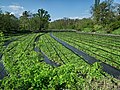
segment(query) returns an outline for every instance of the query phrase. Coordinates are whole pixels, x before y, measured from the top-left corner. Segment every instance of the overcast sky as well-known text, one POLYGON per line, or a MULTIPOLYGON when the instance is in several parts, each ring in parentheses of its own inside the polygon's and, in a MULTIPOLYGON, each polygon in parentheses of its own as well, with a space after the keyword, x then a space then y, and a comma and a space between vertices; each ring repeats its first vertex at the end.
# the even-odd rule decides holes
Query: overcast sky
MULTIPOLYGON (((32 13, 36 13, 39 8, 42 8, 48 11, 51 16, 51 19, 54 20, 59 19, 64 17, 75 18, 82 18, 86 17, 86 18, 91 16, 90 11, 91 7, 94 3, 94 0, 0 0, 0 9, 1 7, 3 11, 8 11, 17 16, 21 16, 23 11, 28 10, 26 11, 31 11, 32 13)), ((114 0, 115 2, 119 2, 120 4, 120 0, 114 0)), ((105 0, 100 0, 103 1, 105 0)))

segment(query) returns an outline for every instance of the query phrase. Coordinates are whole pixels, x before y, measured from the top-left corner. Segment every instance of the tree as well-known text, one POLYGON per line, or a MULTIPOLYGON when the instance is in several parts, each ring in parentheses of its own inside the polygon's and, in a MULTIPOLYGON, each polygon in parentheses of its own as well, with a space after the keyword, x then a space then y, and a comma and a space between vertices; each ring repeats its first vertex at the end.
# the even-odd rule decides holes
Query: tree
POLYGON ((93 6, 97 7, 99 5, 100 1, 101 0, 95 0, 95 5, 93 6))
POLYGON ((49 15, 47 10, 46 12, 44 9, 38 9, 38 14, 37 12, 36 16, 39 17, 39 30, 46 29, 48 26, 48 24, 50 20, 50 13, 49 15))
POLYGON ((96 23, 99 24, 103 25, 104 26, 108 24, 113 20, 114 16, 114 10, 113 12, 114 9, 112 3, 113 5, 113 0, 109 0, 103 1, 103 2, 98 4, 97 1, 98 0, 94 0, 96 1, 94 6, 92 7, 92 11, 93 17, 96 23), (97 3, 97 4, 96 5, 96 3, 97 3))
POLYGON ((117 12, 119 16, 120 14, 120 4, 118 4, 117 8, 117 12))
POLYGON ((116 3, 115 6, 115 11, 116 9, 115 15, 116 13, 116 19, 119 20, 120 20, 120 4, 118 3, 116 3))
POLYGON ((46 29, 48 26, 48 24, 50 20, 50 16, 47 11, 43 10, 44 9, 39 9, 37 13, 33 14, 28 11, 24 11, 21 17, 20 18, 20 29, 23 30, 39 30, 46 29))
POLYGON ((1 30, 2 28, 2 11, 0 7, 0 31, 3 31, 1 30))
POLYGON ((28 18, 30 15, 30 11, 24 11, 22 15, 24 17, 28 18))
POLYGON ((2 9, 0 7, 0 14, 2 14, 2 9))
POLYGON ((0 30, 3 32, 10 32, 18 30, 19 26, 19 23, 18 18, 17 18, 12 14, 9 12, 4 12, 6 13, 1 13, 0 16, 0 30))
POLYGON ((24 11, 22 14, 21 18, 20 16, 20 29, 23 30, 30 30, 31 29, 30 26, 30 20, 29 19, 30 15, 30 11, 24 11))
POLYGON ((74 29, 82 31, 84 31, 85 28, 87 28, 91 29, 93 27, 93 23, 91 19, 92 18, 75 19, 66 18, 65 16, 65 18, 53 21, 54 22, 50 22, 49 27, 49 29, 74 29))

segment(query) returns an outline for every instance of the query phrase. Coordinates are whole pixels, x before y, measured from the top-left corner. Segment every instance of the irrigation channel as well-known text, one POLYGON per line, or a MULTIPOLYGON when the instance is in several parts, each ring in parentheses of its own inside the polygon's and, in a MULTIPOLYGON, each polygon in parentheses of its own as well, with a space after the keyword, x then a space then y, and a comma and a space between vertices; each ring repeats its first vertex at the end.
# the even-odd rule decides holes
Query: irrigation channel
POLYGON ((56 37, 51 33, 50 32, 50 36, 58 42, 70 50, 74 53, 79 56, 82 56, 85 61, 89 64, 92 64, 96 62, 101 62, 100 66, 101 65, 102 66, 102 70, 107 73, 114 77, 115 78, 120 79, 120 70, 109 65, 105 63, 100 61, 100 60, 95 59, 95 58, 90 56, 84 52, 79 50, 76 48, 70 45, 56 37))
MULTIPOLYGON (((56 67, 60 66, 60 65, 54 62, 47 57, 44 53, 45 52, 42 52, 39 48, 39 47, 34 44, 33 45, 34 51, 36 51, 39 55, 40 57, 41 55, 40 56, 39 51, 42 55, 42 56, 44 59, 43 61, 52 66, 56 67)), ((41 36, 45 34, 40 34, 42 35, 38 35, 35 39, 34 42, 38 42, 40 37, 41 36)))

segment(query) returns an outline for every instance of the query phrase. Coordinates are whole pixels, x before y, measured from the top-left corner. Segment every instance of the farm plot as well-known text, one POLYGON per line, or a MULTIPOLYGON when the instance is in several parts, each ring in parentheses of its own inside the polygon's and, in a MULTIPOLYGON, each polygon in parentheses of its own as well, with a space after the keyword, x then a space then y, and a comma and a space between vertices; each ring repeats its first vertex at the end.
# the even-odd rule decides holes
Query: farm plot
MULTIPOLYGON (((3 79, 7 74, 7 73, 3 64, 2 57, 6 48, 8 48, 8 46, 10 43, 15 41, 19 39, 19 38, 24 36, 25 35, 20 35, 20 36, 6 37, 1 36, 0 39, 0 79, 3 79)), ((17 45, 12 46, 14 47, 10 47, 11 50, 13 48, 17 45)), ((8 51, 9 51, 9 50, 8 49, 8 51)))
MULTIPOLYGON (((103 72, 99 63, 95 63, 91 65, 90 65, 84 61, 82 57, 75 54, 70 50, 66 48, 51 37, 49 33, 47 34, 43 34, 40 33, 36 34, 30 34, 23 37, 15 41, 10 43, 4 51, 3 53, 2 60, 4 65, 7 72, 7 76, 3 78, 0 82, 0 89, 10 90, 11 89, 19 89, 23 90, 30 89, 47 89, 51 90, 64 89, 114 89, 119 89, 120 87, 120 81, 103 72), (44 55, 51 61, 56 63, 60 66, 55 67, 50 64, 51 63, 46 63, 44 59, 44 55)), ((60 33, 55 33, 56 35, 60 33)))
POLYGON ((101 60, 101 61, 111 65, 112 66, 116 67, 116 68, 120 69, 120 52, 119 47, 120 49, 119 43, 120 45, 119 38, 120 37, 109 37, 103 36, 89 35, 85 34, 69 33, 54 33, 55 36, 65 41, 71 45, 75 47, 80 50, 84 51, 85 52, 91 56, 95 57, 96 59, 101 60))

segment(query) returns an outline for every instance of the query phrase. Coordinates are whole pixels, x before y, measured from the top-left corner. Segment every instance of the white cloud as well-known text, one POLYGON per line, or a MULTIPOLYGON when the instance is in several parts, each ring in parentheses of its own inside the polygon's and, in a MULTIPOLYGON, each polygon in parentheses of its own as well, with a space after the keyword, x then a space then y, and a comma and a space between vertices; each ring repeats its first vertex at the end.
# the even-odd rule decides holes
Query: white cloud
POLYGON ((68 17, 71 19, 82 19, 83 17, 84 16, 80 17, 68 17))
POLYGON ((17 5, 9 5, 8 7, 13 10, 15 11, 19 10, 23 10, 25 9, 21 6, 17 5))
MULTIPOLYGON (((77 19, 90 18, 91 17, 90 13, 89 15, 78 16, 74 17, 66 17, 72 19, 77 19)), ((51 22, 56 20, 63 19, 65 17, 59 18, 61 17, 57 18, 50 18, 52 19, 51 22)))
MULTIPOLYGON (((116 3, 120 3, 120 0, 113 0, 115 4, 116 3)), ((101 2, 105 1, 106 0, 101 0, 101 2)))
POLYGON ((71 19, 78 19, 89 18, 92 16, 90 15, 85 15, 81 16, 73 17, 68 17, 71 19))
POLYGON ((0 6, 0 8, 5 8, 5 6, 0 6))
POLYGON ((11 14, 16 14, 13 12, 11 12, 11 14))
POLYGON ((22 13, 24 12, 20 12, 19 14, 18 12, 18 16, 22 16, 22 13))
POLYGON ((9 5, 8 7, 10 10, 11 11, 15 14, 14 15, 18 17, 22 15, 23 11, 25 11, 24 7, 19 5, 9 5))
POLYGON ((22 14, 25 10, 26 9, 22 6, 13 4, 12 5, 4 6, 0 6, 1 9, 2 7, 2 10, 7 11, 12 13, 10 14, 13 14, 18 17, 22 15, 22 14))

